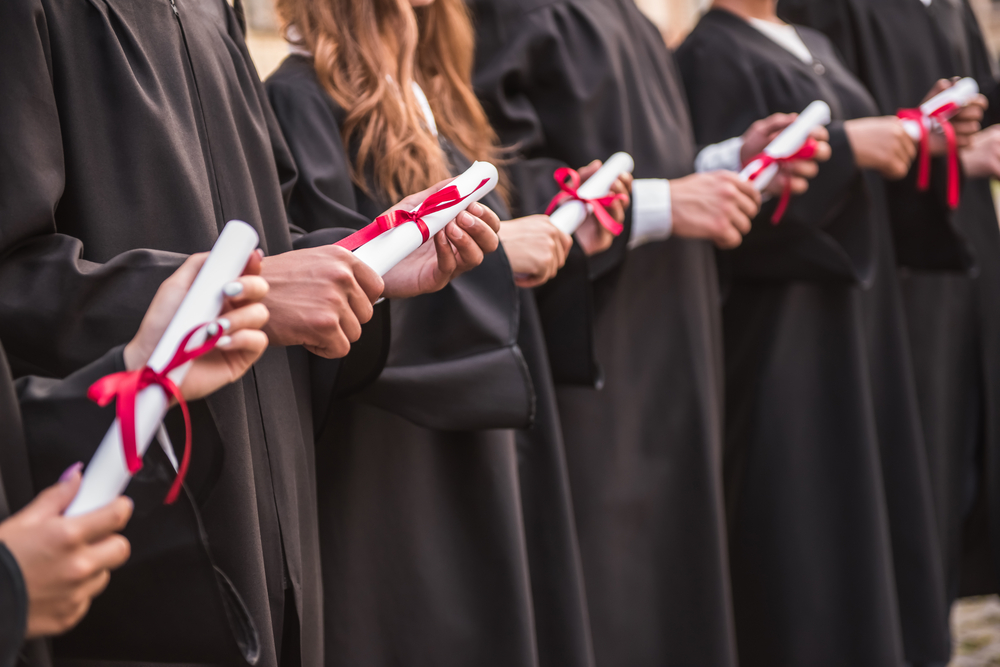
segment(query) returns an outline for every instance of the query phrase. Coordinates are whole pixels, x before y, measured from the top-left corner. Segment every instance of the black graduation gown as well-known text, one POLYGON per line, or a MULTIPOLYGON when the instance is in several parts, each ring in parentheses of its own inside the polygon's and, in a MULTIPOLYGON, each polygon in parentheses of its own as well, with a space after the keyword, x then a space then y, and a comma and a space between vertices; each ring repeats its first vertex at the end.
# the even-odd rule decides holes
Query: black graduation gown
MULTIPOLYGON (((996 463, 1000 444, 1000 234, 987 179, 965 181, 960 209, 949 214, 940 195, 922 198, 913 194, 911 181, 889 189, 896 236, 920 402, 949 595, 997 592, 1000 568, 1000 464, 996 463), (956 261, 962 253, 949 251, 954 259, 940 262, 940 248, 959 247, 974 257, 975 267, 968 272, 969 261, 956 261), (937 234, 925 233, 933 225, 937 234)), ((843 54, 847 63, 870 90, 882 113, 894 113, 900 107, 915 107, 938 77, 975 76, 986 94, 995 88, 987 49, 972 9, 965 0, 934 0, 930 6, 901 0, 782 0, 780 9, 788 19, 813 26, 828 34, 843 54)), ((939 163, 933 177, 937 184, 945 184, 945 173, 939 163)), ((996 122, 995 109, 989 112, 984 124, 996 122)))
MULTIPOLYGON (((730 666, 735 663, 721 486, 722 372, 718 293, 714 255, 709 243, 675 238, 626 251, 627 229, 608 252, 592 259, 596 358, 603 372, 603 388, 563 385, 557 387, 597 665, 730 666)), ((472 3, 477 29, 476 91, 504 144, 517 147, 517 160, 510 166, 518 214, 539 212, 557 190, 551 176, 558 166, 576 167, 626 150, 636 159, 635 177, 677 178, 692 172, 694 145, 685 99, 673 61, 657 30, 629 0, 478 0, 472 3)))
MULTIPOLYGON (((564 615, 538 614, 537 592, 529 518, 545 511, 544 524, 534 530, 548 537, 550 551, 574 539, 554 396, 532 293, 515 288, 508 260, 502 250, 487 256, 482 265, 435 293, 391 303, 394 334, 382 376, 352 400, 342 404, 318 438, 318 478, 324 571, 328 664, 536 665, 545 638, 569 625, 586 636, 582 599, 564 615)), ((343 220, 365 225, 391 204, 383 195, 370 196, 353 184, 340 130, 344 113, 319 85, 310 58, 292 55, 266 82, 270 98, 301 173, 290 203, 291 218, 306 229, 319 229, 343 220)), ((577 553, 560 551, 558 578, 539 585, 559 588, 569 579, 571 591, 582 592, 577 553)), ((468 161, 443 138, 442 143, 456 173, 470 166, 468 161)), ((485 202, 504 217, 505 205, 492 194, 485 202)), ((563 664, 584 664, 563 653, 563 664)))
MULTIPOLYGON (((281 188, 293 183, 295 170, 247 51, 236 18, 226 3, 213 0, 17 0, 0 5, 0 86, 5 90, 0 120, 0 331, 16 375, 31 373, 62 377, 132 337, 158 285, 192 252, 209 250, 227 220, 239 217, 254 226, 268 255, 293 249, 281 188)), ((158 504, 171 476, 150 462, 128 492, 148 501, 148 517, 139 503, 128 533, 135 552, 129 567, 156 566, 157 577, 129 576, 123 568, 80 627, 56 642, 57 656, 198 662, 277 665, 281 638, 286 633, 285 652, 311 665, 322 660, 322 612, 307 363, 302 348, 270 348, 244 379, 191 406, 195 447, 189 479, 192 496, 167 509, 158 504), (202 547, 206 535, 216 567, 202 547)), ((50 482, 71 462, 89 459, 100 439, 66 442, 37 482, 50 482)))
POLYGON ((950 646, 943 627, 947 616, 917 401, 881 178, 859 172, 842 124, 845 119, 877 115, 875 104, 861 83, 842 65, 827 37, 813 30, 798 29, 817 62, 806 64, 733 13, 709 11, 678 51, 699 143, 711 143, 743 133, 754 120, 778 112, 799 111, 816 98, 829 102, 835 116, 830 128, 833 159, 823 164, 807 195, 794 199, 779 226, 769 221, 777 202, 766 204, 740 249, 722 254, 727 392, 726 469, 731 561, 740 656, 742 665, 899 665, 902 659, 902 630, 919 631, 923 660, 947 660, 950 646))
MULTIPOLYGON (((4 424, 4 440, 0 450, 0 522, 27 505, 42 488, 33 481, 38 475, 32 464, 50 459, 52 452, 65 446, 65 442, 73 440, 100 441, 113 418, 113 411, 100 408, 86 397, 87 389, 95 380, 123 369, 122 347, 115 348, 99 359, 62 380, 29 376, 13 381, 6 355, 0 346, 0 424, 4 424)), ((24 641, 27 617, 27 593, 20 569, 10 552, 0 543, 0 665, 11 667, 15 664, 42 667, 51 664, 50 646, 43 640, 24 641)))

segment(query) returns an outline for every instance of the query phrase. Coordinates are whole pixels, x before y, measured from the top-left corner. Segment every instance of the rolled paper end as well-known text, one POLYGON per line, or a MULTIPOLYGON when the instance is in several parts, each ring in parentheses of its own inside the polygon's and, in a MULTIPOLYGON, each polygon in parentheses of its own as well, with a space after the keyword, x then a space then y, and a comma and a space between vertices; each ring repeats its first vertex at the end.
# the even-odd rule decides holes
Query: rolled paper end
POLYGON ((973 77, 965 77, 920 106, 920 111, 926 116, 931 116, 945 107, 953 105, 959 109, 969 104, 979 93, 979 84, 973 77))

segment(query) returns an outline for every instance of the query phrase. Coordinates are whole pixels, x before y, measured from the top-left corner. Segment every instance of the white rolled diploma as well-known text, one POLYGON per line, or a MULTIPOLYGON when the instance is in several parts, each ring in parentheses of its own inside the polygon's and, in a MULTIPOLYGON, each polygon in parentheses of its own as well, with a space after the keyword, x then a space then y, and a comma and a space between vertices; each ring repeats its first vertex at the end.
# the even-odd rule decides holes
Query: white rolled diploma
MULTIPOLYGON (((355 250, 353 254, 382 276, 422 245, 424 241, 420 230, 415 222, 407 222, 380 235, 355 250)), ((495 166, 488 162, 476 162, 467 170, 448 185, 457 187, 461 196, 470 195, 458 203, 446 209, 425 215, 422 219, 432 237, 439 232, 460 213, 473 203, 479 201, 496 187, 499 175, 495 166), (476 191, 476 187, 484 180, 489 181, 476 191)))
MULTIPOLYGON (((821 100, 817 100, 808 105, 788 127, 784 130, 764 149, 764 153, 775 158, 784 158, 792 155, 802 148, 815 128, 829 124, 831 120, 831 111, 827 103, 821 100)), ((758 191, 763 191, 770 183, 779 170, 779 164, 772 164, 753 179, 753 186, 758 191)), ((749 180, 751 175, 760 169, 762 162, 758 160, 752 160, 739 175, 742 180, 749 180)))
MULTIPOLYGON (((937 123, 929 117, 934 113, 949 104, 954 103, 960 109, 970 103, 979 93, 979 86, 975 79, 967 77, 960 80, 950 87, 921 105, 920 110, 924 116, 924 125, 930 130, 937 123)), ((919 141, 921 137, 921 129, 919 123, 914 120, 903 120, 904 128, 908 135, 915 141, 919 141)))
MULTIPOLYGON (((617 152, 610 157, 592 176, 579 187, 578 194, 581 199, 597 199, 608 195, 613 185, 621 175, 632 172, 634 168, 633 158, 626 152, 617 152)), ((550 219, 553 224, 564 233, 572 235, 586 219, 589 213, 589 206, 578 200, 571 200, 562 204, 551 214, 550 219)))
MULTIPOLYGON (((155 370, 162 370, 173 358, 184 337, 195 327, 219 317, 224 301, 223 287, 241 275, 259 241, 256 231, 247 223, 233 219, 226 225, 205 262, 149 359, 148 365, 155 370)), ((120 423, 116 418, 85 470, 79 491, 66 511, 65 516, 80 515, 107 505, 124 491, 131 478, 124 456, 120 423)), ((135 407, 136 440, 139 457, 143 456, 153 439, 169 408, 169 398, 161 387, 154 385, 144 389, 137 395, 135 407)), ((180 386, 190 366, 190 362, 170 372, 169 378, 180 386)), ((205 341, 207 334, 203 329, 190 338, 188 347, 196 347, 205 341)))

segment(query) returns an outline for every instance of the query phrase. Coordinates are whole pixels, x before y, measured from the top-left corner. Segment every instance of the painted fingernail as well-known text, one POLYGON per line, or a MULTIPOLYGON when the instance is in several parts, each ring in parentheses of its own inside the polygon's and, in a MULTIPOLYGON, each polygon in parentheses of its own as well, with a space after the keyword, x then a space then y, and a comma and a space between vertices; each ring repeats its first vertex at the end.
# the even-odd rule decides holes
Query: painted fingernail
POLYGON ((217 321, 218 325, 221 326, 222 330, 226 332, 230 331, 231 325, 231 321, 227 318, 219 318, 217 321))
POLYGON ((224 348, 229 346, 232 342, 232 338, 227 335, 220 337, 216 347, 224 348))
POLYGON ((236 297, 243 293, 244 287, 240 281, 233 281, 228 283, 223 287, 223 291, 226 296, 232 297, 236 297))
POLYGON ((83 462, 77 462, 72 465, 63 472, 58 480, 61 484, 68 481, 77 473, 83 470, 83 462))
POLYGON ((209 337, 213 337, 219 333, 219 325, 215 322, 210 322, 206 327, 206 332, 209 337))

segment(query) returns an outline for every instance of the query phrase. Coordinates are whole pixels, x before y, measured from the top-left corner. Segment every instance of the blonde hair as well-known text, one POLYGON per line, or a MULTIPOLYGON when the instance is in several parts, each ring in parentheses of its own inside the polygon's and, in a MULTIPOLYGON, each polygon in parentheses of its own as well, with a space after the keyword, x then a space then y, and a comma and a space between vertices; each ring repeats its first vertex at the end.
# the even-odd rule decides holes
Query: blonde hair
POLYGON ((347 114, 340 131, 348 153, 356 149, 352 178, 357 185, 370 194, 366 172, 372 175, 374 186, 395 201, 406 194, 419 191, 450 175, 447 160, 435 136, 425 126, 424 116, 410 84, 415 81, 425 91, 440 134, 451 141, 468 159, 497 160, 500 156, 496 135, 471 87, 474 52, 474 32, 465 0, 436 0, 428 6, 413 8, 407 0, 277 0, 276 7, 290 41, 312 53, 318 81, 347 114))

